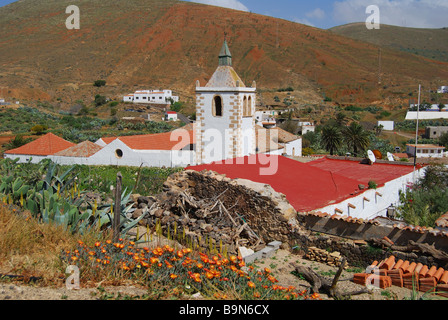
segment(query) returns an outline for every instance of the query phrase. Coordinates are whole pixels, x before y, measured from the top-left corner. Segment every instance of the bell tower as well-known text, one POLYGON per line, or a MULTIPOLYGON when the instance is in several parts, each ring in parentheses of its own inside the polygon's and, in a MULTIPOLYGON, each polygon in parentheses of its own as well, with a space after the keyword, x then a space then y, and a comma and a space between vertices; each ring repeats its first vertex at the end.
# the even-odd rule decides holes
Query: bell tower
POLYGON ((196 87, 196 150, 197 164, 202 164, 248 156, 256 153, 255 128, 255 116, 256 92, 255 81, 251 87, 247 88, 232 66, 232 56, 226 39, 225 39, 218 58, 218 67, 208 82, 203 88, 197 80, 196 87))

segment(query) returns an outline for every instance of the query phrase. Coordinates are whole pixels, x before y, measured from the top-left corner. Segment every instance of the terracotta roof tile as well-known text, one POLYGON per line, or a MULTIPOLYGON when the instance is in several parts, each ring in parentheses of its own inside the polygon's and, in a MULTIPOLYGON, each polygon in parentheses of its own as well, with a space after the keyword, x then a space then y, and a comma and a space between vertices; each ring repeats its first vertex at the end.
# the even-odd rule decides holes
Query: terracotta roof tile
POLYGON ((187 134, 186 139, 181 140, 180 136, 175 138, 179 140, 174 140, 175 136, 172 136, 173 132, 176 133, 181 133, 181 127, 180 129, 165 133, 142 135, 127 136, 115 137, 106 137, 101 139, 107 144, 110 144, 114 140, 118 139, 124 143, 130 148, 134 150, 180 150, 186 147, 191 144, 195 144, 195 134, 194 130, 190 129, 191 130, 184 129, 187 134))
POLYGON ((53 155, 58 152, 62 151, 75 145, 75 144, 65 140, 57 136, 52 133, 49 133, 25 145, 18 148, 6 151, 5 154, 18 155, 27 155, 44 156, 53 155))
POLYGON ((84 141, 74 146, 59 152, 55 154, 55 156, 74 157, 89 157, 93 155, 102 149, 102 147, 92 142, 88 141, 84 141))

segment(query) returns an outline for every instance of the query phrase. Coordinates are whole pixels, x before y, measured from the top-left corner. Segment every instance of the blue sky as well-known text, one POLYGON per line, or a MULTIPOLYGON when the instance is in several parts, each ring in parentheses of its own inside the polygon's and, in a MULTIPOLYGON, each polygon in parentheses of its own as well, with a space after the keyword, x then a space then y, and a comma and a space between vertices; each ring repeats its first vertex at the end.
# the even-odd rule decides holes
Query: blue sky
MULTIPOLYGON (((371 5, 376 5, 380 13, 380 23, 401 26, 420 28, 437 28, 448 27, 448 0, 316 0, 312 1, 302 0, 184 0, 190 1, 232 8, 232 9, 243 10, 284 19, 313 26, 324 29, 343 24, 355 22, 365 22, 369 15, 366 12, 367 7, 371 5)), ((0 7, 15 1, 11 0, 0 0, 0 7)))

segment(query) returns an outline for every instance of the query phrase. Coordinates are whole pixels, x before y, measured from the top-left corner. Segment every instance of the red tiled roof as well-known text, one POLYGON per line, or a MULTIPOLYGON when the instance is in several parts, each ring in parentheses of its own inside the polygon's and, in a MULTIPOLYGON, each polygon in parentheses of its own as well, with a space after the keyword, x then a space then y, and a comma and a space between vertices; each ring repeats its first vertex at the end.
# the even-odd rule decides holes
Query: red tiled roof
POLYGON ((400 164, 376 163, 372 165, 361 164, 358 162, 347 160, 338 160, 326 158, 323 158, 307 163, 311 166, 343 175, 344 176, 358 181, 363 184, 367 185, 370 180, 375 181, 378 185, 382 185, 387 182, 409 173, 413 172, 413 168, 414 167, 400 164))
POLYGON ((56 153, 71 147, 75 145, 75 144, 65 140, 51 133, 49 133, 25 145, 18 148, 6 151, 5 154, 22 155, 27 155, 44 156, 53 155, 56 153))
POLYGON ((383 165, 377 164, 373 166, 365 165, 352 161, 331 160, 325 161, 318 160, 307 163, 303 163, 281 156, 272 155, 267 158, 261 158, 254 156, 237 159, 234 164, 216 163, 195 166, 187 168, 197 171, 209 170, 224 174, 232 179, 240 178, 271 185, 274 190, 284 194, 292 206, 299 212, 306 212, 318 209, 347 199, 359 193, 359 184, 367 184, 369 180, 376 179, 378 184, 386 182, 411 172, 414 167, 397 165, 383 165), (278 170, 272 175, 260 175, 260 169, 269 167, 265 160, 270 158, 271 164, 278 160, 278 170))
POLYGON ((171 132, 157 134, 139 135, 130 136, 114 137, 107 137, 101 139, 107 144, 108 144, 117 139, 118 139, 124 143, 130 148, 134 150, 180 150, 191 144, 195 144, 195 134, 194 130, 189 129, 189 130, 184 129, 189 135, 188 139, 182 139, 179 137, 172 136, 173 132, 182 132, 179 130, 175 130, 171 132))
POLYGON ((74 146, 64 150, 54 154, 56 155, 54 156, 75 157, 89 157, 93 155, 103 148, 102 147, 92 142, 88 141, 84 141, 74 146))

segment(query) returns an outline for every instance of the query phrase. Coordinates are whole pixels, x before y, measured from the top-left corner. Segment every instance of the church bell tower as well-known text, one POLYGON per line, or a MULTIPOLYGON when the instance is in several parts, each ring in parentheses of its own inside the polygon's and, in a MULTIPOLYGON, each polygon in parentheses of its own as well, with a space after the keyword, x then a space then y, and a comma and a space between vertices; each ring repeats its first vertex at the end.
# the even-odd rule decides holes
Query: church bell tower
POLYGON ((256 153, 255 122, 256 87, 254 82, 252 86, 247 88, 232 66, 232 58, 227 41, 225 39, 219 55, 219 65, 207 84, 203 87, 197 80, 196 87, 196 150, 197 164, 203 164, 248 156, 256 153))

